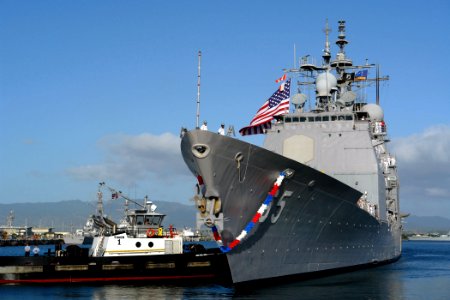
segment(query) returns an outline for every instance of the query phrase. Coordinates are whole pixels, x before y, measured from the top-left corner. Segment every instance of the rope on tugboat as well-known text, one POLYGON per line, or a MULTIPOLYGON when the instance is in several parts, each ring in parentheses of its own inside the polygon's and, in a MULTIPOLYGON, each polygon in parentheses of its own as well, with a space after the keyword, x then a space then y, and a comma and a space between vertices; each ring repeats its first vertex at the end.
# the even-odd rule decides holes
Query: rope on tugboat
POLYGON ((240 243, 248 234, 253 228, 260 218, 266 211, 269 206, 273 200, 273 198, 277 192, 283 181, 286 176, 286 172, 281 172, 274 184, 272 188, 268 194, 265 200, 253 217, 252 219, 242 231, 239 236, 238 236, 230 243, 226 247, 222 245, 222 239, 218 231, 217 227, 213 224, 212 229, 213 235, 216 242, 220 244, 220 249, 224 254, 230 251, 240 243))

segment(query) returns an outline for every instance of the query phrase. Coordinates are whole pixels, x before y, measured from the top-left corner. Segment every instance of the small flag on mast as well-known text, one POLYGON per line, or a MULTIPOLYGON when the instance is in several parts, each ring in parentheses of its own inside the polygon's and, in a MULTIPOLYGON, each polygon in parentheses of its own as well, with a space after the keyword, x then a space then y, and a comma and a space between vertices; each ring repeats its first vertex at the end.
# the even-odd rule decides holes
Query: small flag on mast
POLYGON ((283 76, 275 80, 276 83, 278 83, 282 81, 285 81, 286 79, 286 74, 283 75, 283 76))
POLYGON ((280 86, 277 90, 260 108, 251 122, 250 125, 239 130, 240 134, 244 136, 248 135, 264 133, 264 130, 271 128, 271 122, 275 116, 281 115, 285 114, 289 112, 290 100, 290 86, 291 80, 289 79, 280 86))
POLYGON ((368 71, 366 68, 365 70, 361 70, 356 73, 355 76, 355 81, 362 81, 367 79, 368 71))

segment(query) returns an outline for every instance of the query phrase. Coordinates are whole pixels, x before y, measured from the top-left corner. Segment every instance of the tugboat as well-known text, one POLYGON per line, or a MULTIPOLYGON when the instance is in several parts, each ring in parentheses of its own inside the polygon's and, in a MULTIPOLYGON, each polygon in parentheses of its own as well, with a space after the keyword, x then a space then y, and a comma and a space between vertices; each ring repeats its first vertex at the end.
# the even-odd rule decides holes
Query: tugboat
MULTIPOLYGON (((181 254, 183 251, 183 239, 171 225, 168 230, 165 230, 161 223, 166 215, 155 212, 157 207, 146 196, 142 205, 111 188, 109 188, 112 192, 113 198, 124 198, 126 202, 125 207, 125 217, 119 225, 110 221, 108 225, 105 223, 101 230, 99 235, 94 238, 90 250, 89 255, 94 257, 111 256, 153 255, 176 254, 181 254), (140 207, 139 209, 129 210, 128 207, 129 201, 140 207)), ((102 192, 98 191, 99 202, 101 202, 102 192)), ((104 186, 104 183, 99 184, 104 186)))
POLYGON ((284 75, 276 81, 282 82, 275 92, 261 107, 249 125, 240 130, 241 135, 265 134, 265 144, 261 147, 227 135, 222 135, 197 128, 189 131, 183 128, 181 132, 181 151, 186 164, 201 186, 198 206, 205 218, 205 225, 210 226, 217 241, 227 258, 234 283, 279 279, 294 276, 313 276, 393 262, 401 256, 401 217, 399 205, 399 184, 395 157, 388 150, 387 128, 379 99, 379 85, 386 77, 379 77, 379 65, 371 64, 354 65, 344 50, 347 44, 344 21, 339 21, 339 33, 336 43, 339 49, 335 59, 331 58, 328 25, 325 30, 326 38, 322 64, 317 65, 308 54, 300 60, 300 66, 284 70, 284 75), (291 83, 299 91, 291 97, 291 83), (376 86, 376 91, 368 94, 369 86, 376 86), (373 79, 368 78, 370 72, 376 73, 373 79))
POLYGON ((184 243, 182 237, 177 234, 176 229, 171 226, 167 229, 163 229, 162 222, 165 215, 156 212, 156 206, 146 197, 142 205, 108 187, 113 193, 113 198, 126 198, 125 218, 118 224, 107 218, 103 218, 102 205, 102 193, 100 189, 106 185, 101 182, 98 194, 99 208, 101 218, 95 217, 99 234, 93 238, 91 248, 84 248, 78 245, 68 245, 65 250, 55 247, 55 253, 47 253, 42 256, 21 257, 7 256, 0 257, 0 284, 41 284, 64 283, 100 283, 123 282, 181 282, 210 281, 228 283, 230 278, 226 257, 217 249, 208 249, 197 243, 184 243), (137 209, 128 210, 128 202, 132 202, 140 207, 137 209))

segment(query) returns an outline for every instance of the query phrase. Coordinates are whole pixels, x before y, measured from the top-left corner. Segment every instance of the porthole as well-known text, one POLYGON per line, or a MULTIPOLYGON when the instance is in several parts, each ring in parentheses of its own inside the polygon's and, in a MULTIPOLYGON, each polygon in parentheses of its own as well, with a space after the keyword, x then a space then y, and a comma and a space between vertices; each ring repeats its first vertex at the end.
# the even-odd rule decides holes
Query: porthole
POLYGON ((141 243, 140 242, 136 242, 136 244, 135 244, 137 248, 140 248, 141 247, 141 243))
POLYGON ((149 248, 152 248, 154 246, 153 242, 149 242, 148 245, 149 248))

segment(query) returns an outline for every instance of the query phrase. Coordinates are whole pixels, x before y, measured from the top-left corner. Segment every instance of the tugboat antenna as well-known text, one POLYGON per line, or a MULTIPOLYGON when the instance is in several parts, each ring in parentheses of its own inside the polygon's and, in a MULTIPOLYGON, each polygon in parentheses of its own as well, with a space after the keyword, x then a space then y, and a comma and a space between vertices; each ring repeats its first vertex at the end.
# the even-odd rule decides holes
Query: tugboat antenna
POLYGON ((196 129, 200 128, 199 127, 200 108, 200 92, 201 74, 201 51, 199 51, 198 54, 198 73, 197 92, 197 104, 196 123, 196 129))

